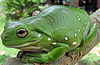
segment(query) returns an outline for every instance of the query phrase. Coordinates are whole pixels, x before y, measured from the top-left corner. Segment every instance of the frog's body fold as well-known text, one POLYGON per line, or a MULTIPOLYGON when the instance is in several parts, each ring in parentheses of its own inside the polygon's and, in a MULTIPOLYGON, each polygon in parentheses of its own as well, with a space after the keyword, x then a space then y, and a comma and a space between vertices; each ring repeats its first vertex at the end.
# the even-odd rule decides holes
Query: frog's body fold
POLYGON ((21 20, 18 22, 8 22, 5 26, 5 30, 2 35, 2 39, 5 46, 20 49, 24 51, 32 51, 39 52, 35 54, 31 54, 26 53, 23 57, 23 62, 30 63, 35 62, 44 63, 48 63, 53 61, 64 55, 67 52, 77 48, 78 48, 80 45, 82 49, 83 48, 89 43, 93 40, 96 35, 97 30, 97 26, 95 23, 92 28, 91 27, 92 25, 92 21, 91 23, 90 18, 87 13, 83 10, 69 7, 61 6, 52 6, 48 8, 47 8, 40 13, 38 15, 34 16, 21 20), (21 27, 22 31, 24 28, 26 31, 25 35, 26 34, 28 30, 28 34, 23 38, 19 38, 17 34, 16 35, 16 30, 19 30, 21 27), (46 51, 46 53, 42 53, 42 51, 46 51), (15 40, 13 40, 13 38, 17 39, 15 40), (9 35, 13 34, 12 35, 12 36, 9 35), (6 36, 7 38, 7 39, 5 38, 6 36), (89 30, 91 29, 91 31, 89 30), (14 35, 15 37, 13 37, 14 35), (28 54, 28 56, 26 55, 28 54), (32 57, 33 56, 35 57, 32 57))

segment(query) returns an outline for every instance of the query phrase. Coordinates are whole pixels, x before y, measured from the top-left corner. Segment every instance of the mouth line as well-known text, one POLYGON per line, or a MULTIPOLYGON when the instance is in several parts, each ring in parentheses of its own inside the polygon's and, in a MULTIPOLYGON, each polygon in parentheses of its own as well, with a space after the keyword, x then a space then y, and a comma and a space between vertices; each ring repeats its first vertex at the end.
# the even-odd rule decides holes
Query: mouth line
POLYGON ((44 51, 48 52, 49 50, 48 49, 39 47, 30 46, 28 47, 27 47, 19 48, 24 51, 31 51, 35 52, 44 51))
MULTIPOLYGON (((34 43, 38 42, 40 40, 32 40, 34 41, 29 41, 26 43, 20 45, 14 46, 8 46, 6 47, 13 48, 20 48, 28 46, 28 47, 32 45, 34 43)), ((35 47, 34 45, 33 47, 35 47)))

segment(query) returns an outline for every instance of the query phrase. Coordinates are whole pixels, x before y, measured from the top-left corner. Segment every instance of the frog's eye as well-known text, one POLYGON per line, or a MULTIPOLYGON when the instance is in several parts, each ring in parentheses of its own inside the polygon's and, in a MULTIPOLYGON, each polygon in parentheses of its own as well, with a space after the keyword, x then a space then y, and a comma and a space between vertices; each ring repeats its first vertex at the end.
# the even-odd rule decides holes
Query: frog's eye
POLYGON ((27 36, 28 35, 28 31, 27 30, 22 28, 23 29, 20 29, 16 31, 17 35, 19 38, 23 38, 27 36))

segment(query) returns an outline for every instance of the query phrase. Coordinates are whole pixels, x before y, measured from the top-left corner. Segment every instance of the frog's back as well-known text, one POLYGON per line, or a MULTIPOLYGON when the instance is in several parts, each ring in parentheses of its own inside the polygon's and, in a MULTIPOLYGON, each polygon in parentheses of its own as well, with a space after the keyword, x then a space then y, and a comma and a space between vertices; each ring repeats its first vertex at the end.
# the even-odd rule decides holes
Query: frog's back
POLYGON ((51 25, 52 31, 52 36, 54 39, 54 41, 65 42, 72 45, 72 44, 76 46, 78 46, 80 43, 82 39, 83 33, 85 32, 89 19, 89 17, 87 13, 83 10, 75 8, 68 7, 62 6, 54 6, 50 7, 45 10, 41 13, 42 16, 46 16, 49 20, 50 19, 49 25, 51 25))

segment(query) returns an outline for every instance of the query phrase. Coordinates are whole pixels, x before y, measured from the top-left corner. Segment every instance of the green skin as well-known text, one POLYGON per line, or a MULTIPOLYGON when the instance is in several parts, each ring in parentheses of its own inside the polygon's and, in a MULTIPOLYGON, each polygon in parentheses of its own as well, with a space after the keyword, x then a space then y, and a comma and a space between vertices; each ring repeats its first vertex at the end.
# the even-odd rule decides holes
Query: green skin
POLYGON ((84 48, 93 40, 96 35, 97 29, 97 24, 92 24, 88 15, 84 10, 82 10, 75 8, 68 7, 62 6, 52 6, 44 10, 40 13, 38 15, 27 18, 19 21, 13 22, 7 22, 4 29, 5 29, 1 36, 3 44, 7 47, 21 49, 19 50, 26 51, 31 51, 35 53, 27 53, 23 55, 22 60, 23 62, 28 63, 48 63, 54 61, 63 56, 66 52, 73 51, 78 51, 84 48), (28 33, 27 34, 25 37, 21 38, 17 35, 19 34, 15 32, 19 30, 19 29, 23 29, 27 30, 28 33), (90 30, 91 28, 91 32, 90 30), (44 51, 46 52, 43 52, 44 51))

